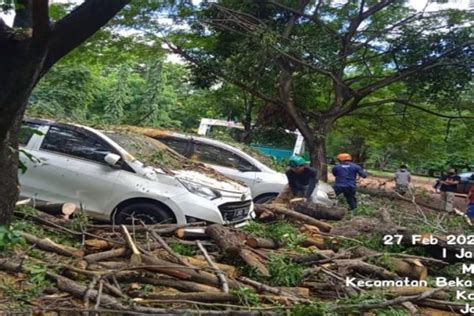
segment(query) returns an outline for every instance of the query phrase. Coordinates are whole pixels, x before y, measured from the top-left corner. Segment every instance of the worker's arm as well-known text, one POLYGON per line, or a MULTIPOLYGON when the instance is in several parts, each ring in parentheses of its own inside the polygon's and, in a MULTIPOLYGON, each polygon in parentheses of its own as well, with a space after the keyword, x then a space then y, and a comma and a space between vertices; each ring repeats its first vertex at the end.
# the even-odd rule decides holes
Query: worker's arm
POLYGON ((294 178, 294 175, 288 171, 286 173, 288 181, 288 184, 293 195, 296 195, 298 191, 298 186, 294 178))
POLYGON ((367 173, 361 166, 357 165, 358 167, 357 173, 358 173, 360 177, 365 178, 369 175, 367 173))
POLYGON ((318 174, 316 170, 312 169, 313 173, 314 171, 314 176, 311 176, 309 181, 308 184, 307 189, 305 193, 305 198, 310 199, 311 196, 319 180, 318 179, 318 174))

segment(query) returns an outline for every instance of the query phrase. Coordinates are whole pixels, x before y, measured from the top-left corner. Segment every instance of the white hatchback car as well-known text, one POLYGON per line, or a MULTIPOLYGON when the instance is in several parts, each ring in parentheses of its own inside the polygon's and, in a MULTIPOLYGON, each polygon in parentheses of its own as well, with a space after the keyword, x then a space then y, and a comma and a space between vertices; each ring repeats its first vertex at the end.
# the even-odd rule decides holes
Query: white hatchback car
MULTIPOLYGON (((283 189, 288 182, 286 175, 274 170, 237 147, 232 146, 220 141, 204 137, 200 137, 162 130, 149 128, 136 129, 136 130, 162 142, 181 154, 193 160, 199 161, 204 163, 230 178, 242 181, 251 188, 253 199, 255 203, 266 203, 272 201, 283 189)), ((336 204, 336 196, 332 186, 320 180, 317 187, 311 199, 317 203, 332 206, 336 204)))
POLYGON ((24 152, 20 158, 27 168, 25 173, 19 173, 22 197, 31 199, 36 203, 49 202, 54 203, 73 202, 82 207, 91 218, 129 224, 134 219, 139 219, 148 224, 155 223, 174 222, 181 224, 202 221, 238 226, 246 221, 253 213, 253 204, 249 188, 212 172, 207 172, 201 167, 176 153, 161 143, 143 135, 131 133, 99 131, 85 126, 57 123, 49 120, 25 119, 20 137, 20 145, 24 152), (181 159, 179 166, 173 165, 172 158, 165 156, 166 152, 175 159, 181 159), (172 170, 183 165, 188 166, 187 170, 172 170))

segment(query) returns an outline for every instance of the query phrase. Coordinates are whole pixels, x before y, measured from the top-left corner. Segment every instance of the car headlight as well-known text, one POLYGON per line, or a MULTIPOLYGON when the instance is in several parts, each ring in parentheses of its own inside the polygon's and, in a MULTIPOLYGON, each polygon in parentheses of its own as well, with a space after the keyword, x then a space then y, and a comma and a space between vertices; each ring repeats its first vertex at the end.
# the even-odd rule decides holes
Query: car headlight
POLYGON ((208 187, 203 185, 187 181, 181 180, 179 180, 188 191, 192 193, 210 200, 212 200, 220 197, 221 195, 219 192, 208 187))

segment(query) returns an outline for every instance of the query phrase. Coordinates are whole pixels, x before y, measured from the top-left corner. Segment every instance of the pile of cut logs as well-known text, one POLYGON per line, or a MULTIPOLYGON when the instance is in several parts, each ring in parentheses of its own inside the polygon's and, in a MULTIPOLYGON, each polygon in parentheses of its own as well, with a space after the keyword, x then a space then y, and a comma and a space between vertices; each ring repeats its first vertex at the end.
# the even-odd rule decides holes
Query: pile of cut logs
POLYGON ((438 259, 393 253, 379 253, 363 246, 361 242, 352 238, 351 229, 356 228, 359 233, 379 231, 385 233, 404 229, 390 223, 388 215, 382 211, 380 218, 355 218, 332 225, 325 220, 343 220, 345 210, 301 203, 256 205, 255 210, 260 220, 270 222, 276 218, 295 223, 304 237, 299 246, 307 249, 304 254, 288 249, 282 241, 259 237, 245 231, 216 224, 207 225, 201 222, 183 225, 174 224, 140 225, 107 225, 85 224, 80 231, 72 228, 69 217, 76 207, 67 203, 63 205, 50 205, 33 214, 18 211, 16 215, 41 225, 43 229, 66 235, 79 241, 82 246, 75 248, 25 232, 20 233, 31 247, 7 258, 0 259, 0 270, 12 275, 28 273, 27 261, 48 266, 47 277, 56 285, 46 290, 39 299, 42 303, 33 308, 38 312, 49 310, 79 312, 133 311, 139 313, 160 314, 249 315, 284 314, 296 304, 309 304, 313 301, 322 301, 331 305, 331 309, 342 314, 352 311, 368 311, 389 306, 401 306, 413 313, 423 310, 432 316, 441 311, 457 312, 464 306, 448 300, 449 294, 446 290, 423 287, 392 287, 384 290, 385 299, 384 303, 343 305, 335 301, 341 298, 351 298, 370 290, 346 285, 346 278, 389 280, 408 278, 412 280, 425 280, 430 270, 442 267, 448 263, 438 259), (278 287, 270 285, 271 274, 267 263, 272 254, 280 254, 305 267, 304 275, 296 287, 278 287), (237 260, 253 268, 260 276, 257 281, 244 275, 233 264, 237 260), (197 251, 195 256, 180 255, 169 246, 176 243, 191 246, 197 251), (253 289, 259 302, 258 307, 248 305, 241 293, 244 288, 253 289), (33 248, 45 254, 43 258, 33 257, 27 252, 33 248), (349 240, 360 245, 344 249, 341 244, 349 240), (60 299, 66 296, 72 299, 60 299))

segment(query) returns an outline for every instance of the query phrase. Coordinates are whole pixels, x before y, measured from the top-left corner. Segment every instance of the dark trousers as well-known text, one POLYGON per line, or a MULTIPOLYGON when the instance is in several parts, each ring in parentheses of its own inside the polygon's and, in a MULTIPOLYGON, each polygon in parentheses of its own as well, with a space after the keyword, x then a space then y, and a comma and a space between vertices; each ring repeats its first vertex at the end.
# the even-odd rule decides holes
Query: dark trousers
POLYGON ((357 208, 356 192, 355 188, 349 187, 339 187, 335 186, 334 188, 336 195, 343 194, 346 199, 347 203, 349 204, 349 208, 352 210, 357 208))

